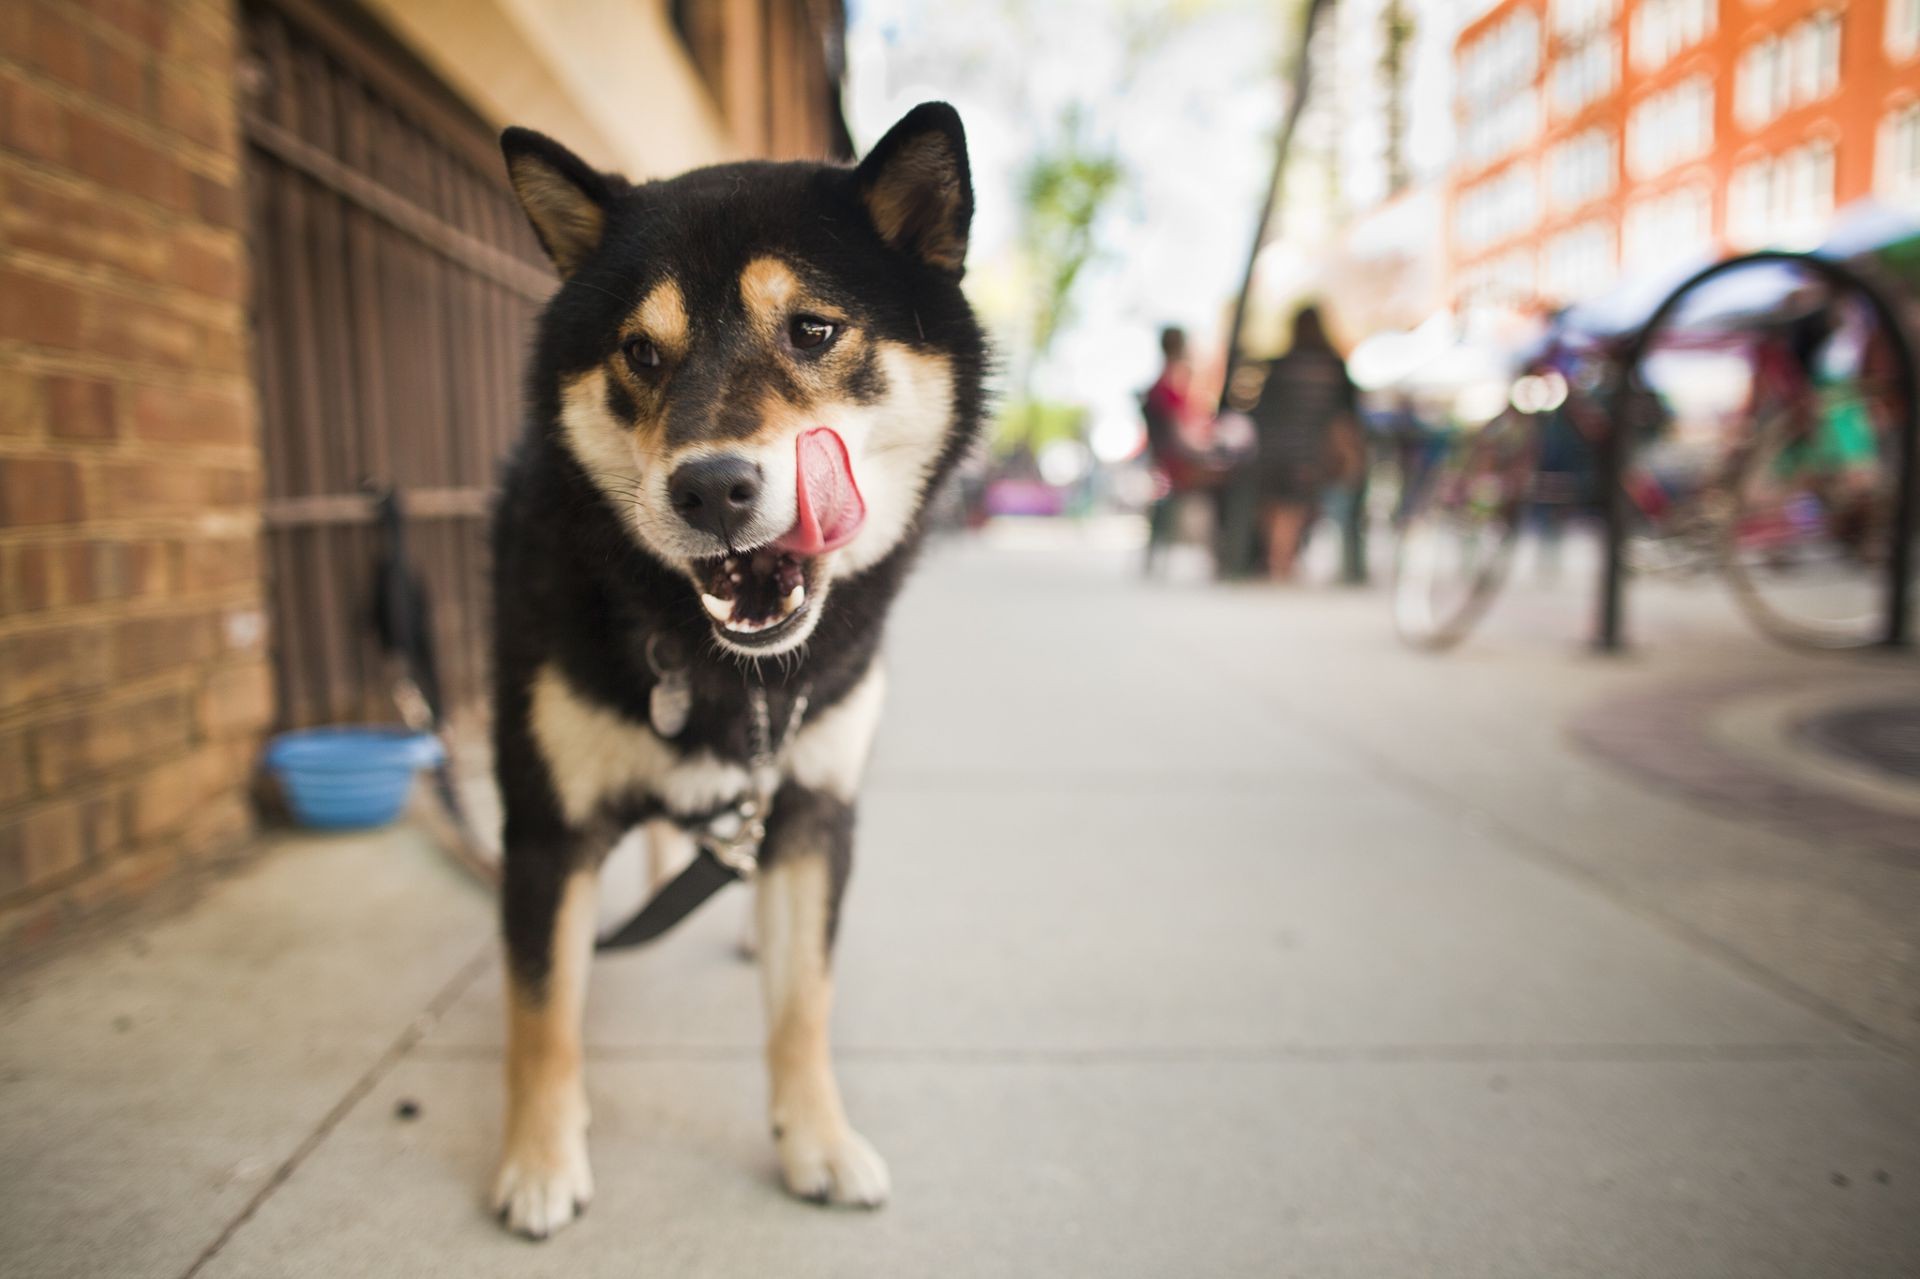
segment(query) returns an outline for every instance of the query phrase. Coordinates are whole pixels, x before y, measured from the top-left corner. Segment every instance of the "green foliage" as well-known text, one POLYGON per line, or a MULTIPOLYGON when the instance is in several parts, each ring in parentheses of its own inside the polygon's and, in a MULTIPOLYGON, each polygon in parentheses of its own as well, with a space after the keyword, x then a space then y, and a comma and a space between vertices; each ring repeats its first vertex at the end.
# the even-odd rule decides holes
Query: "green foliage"
POLYGON ((1024 210, 1023 241, 1035 278, 1031 360, 1043 360, 1068 313, 1074 284, 1097 250, 1093 228, 1102 209, 1126 176, 1113 152, 1088 141, 1079 109, 1069 108, 1058 140, 1038 153, 1027 170, 1023 187, 1024 210))
POLYGON ((1082 435, 1087 414, 1084 406, 1038 401, 1028 398, 1007 402, 999 414, 992 443, 993 454, 1004 457, 1023 447, 1035 454, 1047 444, 1060 439, 1079 440, 1082 435))

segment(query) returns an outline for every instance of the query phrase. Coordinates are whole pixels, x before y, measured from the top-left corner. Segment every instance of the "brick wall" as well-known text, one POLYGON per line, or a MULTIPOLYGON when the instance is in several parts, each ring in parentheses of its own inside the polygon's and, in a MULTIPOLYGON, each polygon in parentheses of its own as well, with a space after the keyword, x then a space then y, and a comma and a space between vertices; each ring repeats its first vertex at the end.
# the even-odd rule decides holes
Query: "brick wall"
POLYGON ((234 102, 235 12, 221 0, 0 0, 0 955, 35 944, 238 846, 251 827, 246 782, 271 705, 262 631, 258 512, 261 467, 247 349, 244 206, 234 102))

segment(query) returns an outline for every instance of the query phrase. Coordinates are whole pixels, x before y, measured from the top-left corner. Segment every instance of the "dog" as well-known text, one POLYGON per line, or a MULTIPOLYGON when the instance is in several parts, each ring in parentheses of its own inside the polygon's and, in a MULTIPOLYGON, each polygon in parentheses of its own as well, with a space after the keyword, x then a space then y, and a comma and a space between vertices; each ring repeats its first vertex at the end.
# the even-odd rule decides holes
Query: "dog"
POLYGON ((505 809, 502 902, 509 1022, 505 1143, 491 1202, 509 1230, 541 1239, 573 1220, 592 1198, 581 1041, 599 862, 628 829, 669 822, 700 842, 705 875, 755 878, 773 1138, 786 1188, 804 1200, 875 1207, 889 1196, 887 1165, 847 1121, 829 1053, 830 955, 851 863, 856 797, 883 699, 883 625, 922 540, 928 501, 976 441, 982 416, 986 339, 960 288, 974 203, 963 125, 950 105, 927 102, 906 114, 859 164, 738 162, 639 184, 596 171, 554 140, 518 127, 501 135, 509 182, 561 280, 539 323, 527 380, 529 427, 506 472, 493 529, 496 774, 505 809))

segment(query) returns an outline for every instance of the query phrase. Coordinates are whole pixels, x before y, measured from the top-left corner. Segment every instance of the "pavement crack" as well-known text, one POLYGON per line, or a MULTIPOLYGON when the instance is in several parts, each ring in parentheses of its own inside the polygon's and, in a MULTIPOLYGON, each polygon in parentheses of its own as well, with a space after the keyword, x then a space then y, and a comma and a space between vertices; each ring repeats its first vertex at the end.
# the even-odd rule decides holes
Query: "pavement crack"
POLYGON ((490 939, 480 951, 466 961, 420 1014, 412 1018, 395 1040, 351 1086, 216 1237, 182 1273, 179 1279, 193 1279, 212 1261, 282 1185, 414 1046, 492 962, 497 945, 490 939))

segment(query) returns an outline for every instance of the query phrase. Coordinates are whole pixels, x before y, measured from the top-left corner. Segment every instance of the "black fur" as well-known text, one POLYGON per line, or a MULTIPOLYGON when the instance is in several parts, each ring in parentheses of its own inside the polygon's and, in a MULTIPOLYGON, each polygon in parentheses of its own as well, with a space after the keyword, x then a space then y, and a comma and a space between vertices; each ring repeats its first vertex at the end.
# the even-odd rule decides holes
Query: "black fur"
MULTIPOLYGON (((981 416, 985 342, 952 270, 919 256, 914 245, 884 243, 862 199, 876 172, 811 163, 739 163, 634 186, 593 172, 545 138, 514 129, 502 138, 510 165, 531 155, 602 207, 605 233, 563 283, 542 316, 527 381, 530 426, 508 468, 494 526, 496 758, 505 809, 504 929, 516 976, 536 991, 545 979, 559 885, 580 861, 600 857, 617 830, 661 812, 656 800, 638 793, 615 804, 588 830, 568 827, 529 728, 530 683, 543 664, 555 662, 579 695, 644 725, 654 676, 645 657, 650 637, 669 633, 691 657, 693 717, 672 745, 744 762, 751 751, 747 682, 765 682, 776 732, 802 683, 810 686, 813 716, 828 710, 858 683, 875 657, 888 611, 922 540, 917 523, 887 557, 857 577, 836 579, 805 650, 755 662, 718 650, 694 589, 682 572, 644 550, 566 445, 558 427, 561 379, 613 359, 631 310, 664 275, 680 284, 689 321, 688 351, 665 394, 669 440, 728 437, 741 430, 749 374, 728 360, 744 339, 738 273, 753 257, 776 255, 870 335, 942 356, 953 366, 956 404, 928 492, 947 477, 974 441, 981 416)), ((788 785, 779 798, 764 856, 774 857, 796 823, 830 837, 837 898, 849 864, 853 813, 843 805, 788 785)), ((921 108, 919 129, 936 129, 957 151, 965 188, 964 145, 951 108, 921 108)), ((648 410, 624 389, 608 391, 608 409, 628 422, 648 410)), ((870 364, 851 383, 860 398, 884 395, 884 377, 870 364)))

